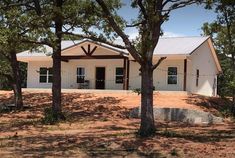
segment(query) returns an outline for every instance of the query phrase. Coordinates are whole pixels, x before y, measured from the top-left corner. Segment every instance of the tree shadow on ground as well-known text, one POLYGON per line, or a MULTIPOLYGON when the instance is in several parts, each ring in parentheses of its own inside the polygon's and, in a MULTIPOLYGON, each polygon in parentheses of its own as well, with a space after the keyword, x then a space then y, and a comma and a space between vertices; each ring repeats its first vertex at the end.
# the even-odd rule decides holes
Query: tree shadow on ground
POLYGON ((205 110, 204 111, 213 113, 215 115, 219 116, 224 115, 222 116, 226 115, 226 111, 227 113, 231 108, 232 104, 231 100, 225 98, 215 97, 208 97, 202 96, 200 95, 192 94, 188 96, 187 99, 185 99, 187 103, 195 105, 200 107, 205 110))
POLYGON ((83 101, 79 101, 77 105, 78 106, 71 106, 67 108, 65 107, 68 112, 69 113, 68 118, 70 121, 76 121, 81 119, 86 120, 93 121, 104 120, 112 119, 116 117, 121 118, 125 118, 129 117, 129 110, 126 108, 118 106, 121 101, 121 99, 117 99, 114 97, 100 97, 98 98, 92 99, 88 99, 83 101))
POLYGON ((196 155, 198 151, 198 147, 187 146, 186 144, 195 144, 199 145, 203 144, 202 149, 209 144, 215 144, 215 146, 224 146, 218 143, 225 143, 234 146, 235 138, 235 124, 231 124, 212 126, 193 126, 183 123, 176 123, 156 122, 157 131, 155 136, 147 138, 141 138, 136 135, 139 128, 140 119, 129 118, 129 109, 119 106, 122 100, 114 97, 97 97, 91 94, 81 94, 75 93, 63 94, 62 103, 68 119, 64 122, 58 125, 42 125, 40 119, 43 115, 44 108, 51 105, 51 95, 47 93, 37 93, 39 94, 24 93, 25 103, 32 105, 31 108, 24 111, 7 114, 0 114, 0 133, 7 136, 0 136, 0 151, 6 151, 16 157, 20 155, 30 157, 42 157, 47 156, 62 157, 110 157, 115 156, 126 157, 167 157, 176 148, 189 150, 191 147, 196 155), (16 131, 19 135, 13 135, 16 131), (11 132, 8 136, 6 132, 11 132))
MULTIPOLYGON (((97 97, 93 94, 66 93, 62 94, 62 102, 63 110, 67 117, 67 119, 70 123, 78 121, 106 121, 115 117, 120 118, 124 118, 128 117, 129 111, 125 108, 120 106, 121 99, 118 99, 114 97, 97 97)), ((20 111, 13 111, 5 113, 0 113, 1 125, 0 132, 8 131, 12 131, 26 129, 31 125, 34 127, 41 127, 41 123, 40 121, 43 116, 44 109, 51 106, 51 102, 52 96, 48 93, 30 93, 24 92, 23 95, 25 105, 30 105, 30 108, 20 111)), ((7 99, 1 99, 5 97, 0 97, 0 101, 6 103, 6 104, 12 101, 13 98, 11 94, 7 99)))

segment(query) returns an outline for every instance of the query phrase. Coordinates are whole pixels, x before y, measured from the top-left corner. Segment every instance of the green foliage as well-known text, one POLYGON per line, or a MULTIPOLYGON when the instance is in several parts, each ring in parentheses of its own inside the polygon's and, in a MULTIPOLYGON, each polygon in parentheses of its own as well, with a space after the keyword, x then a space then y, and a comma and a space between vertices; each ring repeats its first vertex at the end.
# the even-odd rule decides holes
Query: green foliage
POLYGON ((177 133, 173 131, 171 131, 167 129, 165 129, 161 134, 166 137, 177 137, 177 133))
MULTIPOLYGON (((132 90, 133 92, 138 94, 139 96, 141 93, 141 88, 137 88, 132 90)), ((155 87, 153 87, 153 92, 155 89, 155 87)))
POLYGON ((231 109, 224 109, 221 111, 221 115, 225 118, 228 118, 232 116, 231 111, 231 109))
POLYGON ((202 28, 203 31, 205 35, 209 35, 212 37, 217 53, 219 57, 223 72, 223 73, 219 75, 218 80, 218 94, 222 96, 222 97, 229 96, 234 96, 235 90, 235 58, 234 60, 235 52, 235 42, 234 44, 235 38, 235 11, 234 9, 235 5, 235 1, 223 0, 214 0, 205 7, 209 9, 214 9, 217 14, 217 20, 213 22, 209 24, 210 23, 205 23, 202 28))
POLYGON ((141 93, 141 89, 139 88, 134 89, 132 90, 133 92, 138 94, 139 96, 141 93))
POLYGON ((55 124, 61 121, 64 121, 66 119, 63 113, 59 113, 55 111, 51 108, 45 108, 44 111, 44 118, 42 118, 42 123, 45 124, 51 124, 49 125, 55 124))
POLYGON ((173 156, 179 156, 178 150, 174 148, 175 149, 171 150, 170 154, 173 156))

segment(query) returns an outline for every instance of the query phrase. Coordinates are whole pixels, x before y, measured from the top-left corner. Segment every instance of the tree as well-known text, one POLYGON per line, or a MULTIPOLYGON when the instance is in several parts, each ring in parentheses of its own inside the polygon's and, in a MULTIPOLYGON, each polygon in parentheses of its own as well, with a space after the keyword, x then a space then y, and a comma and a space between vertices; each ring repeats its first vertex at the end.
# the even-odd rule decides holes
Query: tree
POLYGON ((153 63, 153 52, 155 48, 162 33, 161 30, 161 26, 168 18, 171 11, 201 1, 187 0, 178 1, 168 0, 150 0, 146 1, 140 0, 134 0, 132 3, 132 7, 139 9, 139 15, 135 22, 130 25, 125 26, 128 27, 134 27, 138 28, 139 32, 140 38, 138 45, 140 49, 136 47, 133 41, 131 41, 117 22, 113 15, 116 12, 108 7, 108 2, 101 0, 96 0, 100 7, 102 11, 101 15, 107 22, 109 27, 113 29, 122 39, 125 44, 126 48, 137 62, 140 64, 141 79, 141 123, 139 133, 142 137, 149 136, 155 133, 155 129, 153 113, 153 72, 161 63, 167 57, 161 57, 157 63, 153 63))
POLYGON ((234 1, 226 0, 214 0, 206 6, 209 9, 214 9, 217 14, 217 20, 209 24, 205 23, 202 28, 204 32, 204 34, 213 36, 212 37, 218 54, 220 58, 223 71, 223 73, 219 78, 219 94, 223 96, 231 96, 233 101, 233 105, 231 111, 235 117, 235 42, 234 44, 235 38, 235 3, 234 1))
MULTIPOLYGON (((101 39, 102 37, 98 38, 96 34, 91 33, 89 30, 92 26, 99 26, 103 25, 99 18, 92 9, 93 5, 93 1, 86 1, 66 0, 68 1, 60 0, 52 0, 54 1, 44 0, 45 1, 34 0, 34 4, 29 6, 31 10, 33 8, 34 11, 26 11, 26 14, 32 19, 28 26, 33 34, 36 34, 37 38, 28 40, 28 34, 23 41, 28 43, 37 44, 44 44, 52 47, 53 51, 52 55, 53 61, 53 71, 52 94, 52 108, 54 119, 58 120, 64 117, 62 113, 61 96, 61 42, 64 35, 75 35, 71 32, 76 28, 81 29, 83 33, 79 34, 76 34, 76 37, 84 38, 101 39)), ((115 4, 117 4, 115 0, 110 2, 110 6, 112 3, 114 7, 119 6, 115 4)), ((104 29, 106 36, 110 35, 109 30, 104 29)), ((24 6, 29 7, 28 3, 24 6)))
POLYGON ((16 56, 17 51, 21 50, 23 45, 20 41, 19 36, 22 32, 21 25, 23 23, 19 23, 19 17, 23 17, 20 15, 23 14, 22 9, 18 7, 12 6, 6 6, 6 3, 2 2, 1 4, 0 13, 1 17, 0 26, 0 52, 2 59, 1 64, 2 68, 0 74, 6 78, 7 78, 11 85, 14 92, 14 99, 15 105, 17 109, 22 109, 23 107, 22 92, 21 83, 21 75, 20 70, 19 63, 16 56))

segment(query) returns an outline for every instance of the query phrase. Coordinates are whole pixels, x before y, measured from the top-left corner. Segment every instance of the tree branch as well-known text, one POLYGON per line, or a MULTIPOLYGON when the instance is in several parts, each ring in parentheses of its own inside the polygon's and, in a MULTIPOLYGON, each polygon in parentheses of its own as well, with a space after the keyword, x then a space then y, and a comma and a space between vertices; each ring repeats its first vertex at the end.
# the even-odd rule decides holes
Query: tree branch
POLYGON ((136 49, 132 44, 128 38, 128 37, 121 29, 115 21, 114 18, 110 12, 107 6, 103 0, 96 0, 97 2, 101 7, 103 11, 103 15, 107 20, 108 22, 114 30, 122 39, 125 44, 127 49, 136 61, 140 63, 140 64, 143 63, 143 60, 140 55, 136 49))
POLYGON ((152 66, 152 70, 156 69, 161 63, 161 62, 167 58, 168 57, 161 57, 158 61, 157 63, 152 66))
POLYGON ((51 47, 53 47, 51 43, 47 41, 37 41, 26 39, 21 39, 21 42, 26 43, 28 43, 40 45, 47 45, 51 47))
POLYGON ((140 22, 134 24, 126 25, 126 27, 136 27, 143 24, 146 24, 146 20, 144 20, 140 22))
POLYGON ((179 0, 165 0, 165 3, 164 1, 162 7, 163 5, 163 7, 169 3, 169 2, 174 3, 178 1, 179 0))
POLYGON ((33 0, 35 7, 34 8, 37 14, 37 15, 41 15, 42 13, 40 4, 39 0, 33 0))
POLYGON ((170 2, 173 3, 173 4, 168 7, 170 9, 162 9, 162 12, 167 12, 169 13, 170 11, 185 7, 185 6, 200 2, 203 0, 191 0, 179 1, 173 0, 169 0, 167 1, 164 2, 166 3, 162 3, 165 5, 170 2), (179 3, 176 3, 177 2, 179 3))
POLYGON ((144 19, 148 20, 148 16, 146 12, 146 10, 142 2, 142 0, 138 0, 137 3, 140 8, 141 11, 144 17, 144 19))

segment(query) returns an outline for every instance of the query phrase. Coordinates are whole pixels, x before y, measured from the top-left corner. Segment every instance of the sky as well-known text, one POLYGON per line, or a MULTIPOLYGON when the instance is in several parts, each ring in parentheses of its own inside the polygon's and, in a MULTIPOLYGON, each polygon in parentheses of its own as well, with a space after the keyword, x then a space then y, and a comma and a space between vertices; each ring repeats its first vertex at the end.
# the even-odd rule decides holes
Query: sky
MULTIPOLYGON (((175 10, 171 12, 169 20, 165 22, 162 26, 162 28, 164 32, 164 36, 171 37, 193 36, 200 36, 202 33, 201 28, 204 22, 213 22, 216 18, 216 13, 213 12, 213 10, 205 10, 203 6, 199 6, 194 4, 194 5, 189 6, 175 10)), ((138 11, 130 7, 130 0, 123 0, 124 5, 118 12, 118 14, 128 21, 130 21, 136 18, 138 14, 138 11)), ((132 28, 129 28, 124 31, 131 37, 129 38, 133 38, 137 36, 137 30, 136 30, 132 28)))

